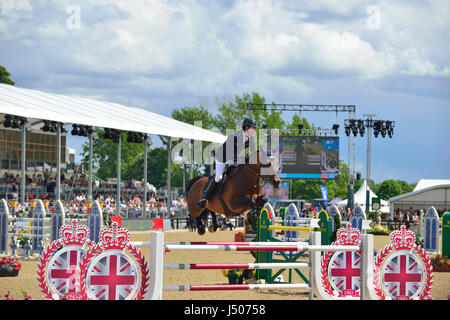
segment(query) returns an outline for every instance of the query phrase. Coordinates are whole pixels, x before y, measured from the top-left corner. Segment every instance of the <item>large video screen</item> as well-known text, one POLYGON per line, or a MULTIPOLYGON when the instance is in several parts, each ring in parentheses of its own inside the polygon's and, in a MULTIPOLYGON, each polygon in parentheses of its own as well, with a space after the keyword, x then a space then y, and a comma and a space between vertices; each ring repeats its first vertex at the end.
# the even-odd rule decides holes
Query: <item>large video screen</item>
POLYGON ((281 167, 279 176, 282 178, 305 179, 337 179, 339 172, 339 137, 309 136, 280 136, 280 163, 281 167))

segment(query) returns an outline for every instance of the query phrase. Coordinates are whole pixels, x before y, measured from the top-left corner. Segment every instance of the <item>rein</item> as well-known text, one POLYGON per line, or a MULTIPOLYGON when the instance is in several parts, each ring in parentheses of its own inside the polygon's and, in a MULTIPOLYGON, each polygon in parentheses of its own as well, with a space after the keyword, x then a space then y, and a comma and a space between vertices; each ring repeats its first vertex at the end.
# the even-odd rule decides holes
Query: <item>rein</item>
MULTIPOLYGON (((250 194, 256 193, 259 194, 259 192, 255 192, 253 191, 257 191, 258 185, 261 179, 260 167, 261 168, 267 168, 271 166, 271 165, 270 161, 267 165, 266 163, 265 165, 260 163, 258 169, 255 169, 250 166, 247 166, 247 169, 248 168, 256 174, 257 178, 257 182, 254 186, 253 184, 253 190, 252 188, 250 194)), ((268 182, 263 178, 264 183, 261 187, 261 191, 263 186, 264 187, 268 182)))

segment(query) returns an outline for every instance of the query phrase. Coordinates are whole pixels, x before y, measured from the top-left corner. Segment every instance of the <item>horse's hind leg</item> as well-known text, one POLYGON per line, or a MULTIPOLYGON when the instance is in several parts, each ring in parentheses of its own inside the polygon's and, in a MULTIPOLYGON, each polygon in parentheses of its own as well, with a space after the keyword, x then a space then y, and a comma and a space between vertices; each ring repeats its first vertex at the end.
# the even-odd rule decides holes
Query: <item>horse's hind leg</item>
POLYGON ((213 225, 209 226, 209 232, 216 232, 219 226, 218 223, 217 218, 217 214, 214 212, 208 210, 211 215, 212 220, 212 224, 213 225))
POLYGON ((197 233, 200 235, 204 235, 206 231, 205 229, 205 225, 203 224, 204 212, 201 213, 203 214, 201 214, 197 217, 195 219, 197 227, 197 233))

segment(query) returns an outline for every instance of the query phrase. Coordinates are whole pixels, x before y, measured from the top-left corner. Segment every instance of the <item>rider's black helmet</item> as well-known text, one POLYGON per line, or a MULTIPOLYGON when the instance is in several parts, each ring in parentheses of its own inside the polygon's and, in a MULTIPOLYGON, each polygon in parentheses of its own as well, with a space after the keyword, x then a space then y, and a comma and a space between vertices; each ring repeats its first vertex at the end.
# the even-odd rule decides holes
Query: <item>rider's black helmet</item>
POLYGON ((253 127, 257 128, 257 124, 255 120, 250 118, 248 118, 244 120, 242 125, 242 129, 245 129, 247 127, 253 127))

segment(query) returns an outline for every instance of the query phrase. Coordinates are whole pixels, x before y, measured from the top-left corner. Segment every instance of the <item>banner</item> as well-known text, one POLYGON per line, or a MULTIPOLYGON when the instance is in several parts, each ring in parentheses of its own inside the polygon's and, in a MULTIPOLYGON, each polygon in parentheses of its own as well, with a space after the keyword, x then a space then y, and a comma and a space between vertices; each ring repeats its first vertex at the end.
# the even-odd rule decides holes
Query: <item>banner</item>
POLYGON ((327 187, 324 185, 320 185, 322 195, 322 199, 324 200, 328 200, 328 196, 327 187))

